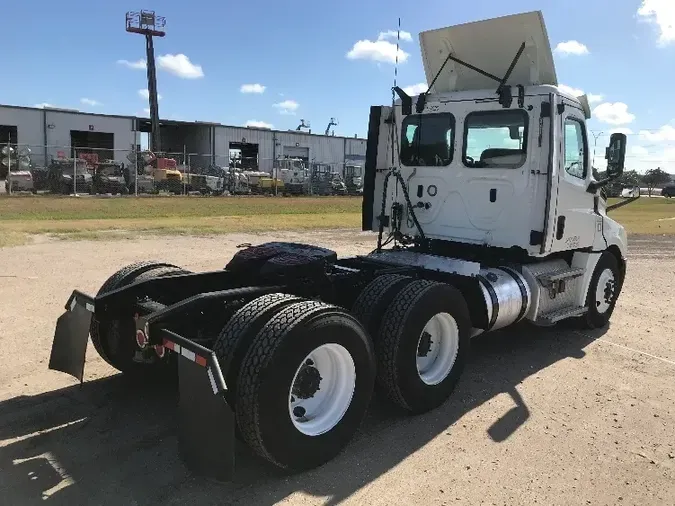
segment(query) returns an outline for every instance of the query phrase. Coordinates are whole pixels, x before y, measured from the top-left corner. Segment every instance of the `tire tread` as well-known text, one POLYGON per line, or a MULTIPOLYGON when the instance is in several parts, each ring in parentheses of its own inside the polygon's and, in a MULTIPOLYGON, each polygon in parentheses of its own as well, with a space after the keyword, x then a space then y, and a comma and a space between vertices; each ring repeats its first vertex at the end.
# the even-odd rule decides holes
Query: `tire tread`
MULTIPOLYGON (((174 272, 177 274, 188 272, 178 267, 156 261, 143 261, 128 265, 117 271, 106 280, 97 292, 97 296, 101 295, 119 288, 140 279, 148 279, 157 275, 157 271, 163 272, 159 275, 167 275, 174 272), (154 276, 147 276, 154 271, 154 276)), ((118 369, 118 365, 116 365, 114 360, 106 353, 102 343, 102 338, 99 328, 99 322, 93 317, 90 328, 90 335, 92 343, 96 351, 104 360, 108 364, 118 369)))
POLYGON ((278 347, 282 342, 285 335, 308 318, 334 306, 318 301, 310 300, 298 302, 284 308, 272 317, 258 334, 252 343, 241 365, 238 382, 237 402, 235 412, 238 426, 245 441, 256 454, 281 468, 288 467, 277 460, 267 451, 261 434, 258 405, 258 394, 260 387, 261 374, 269 363, 278 347))
POLYGON ((433 281, 423 280, 415 280, 406 286, 397 294, 389 308, 384 313, 376 342, 377 360, 377 382, 392 402, 406 410, 411 410, 400 389, 397 374, 397 355, 398 343, 402 337, 403 323, 407 318, 409 310, 414 307, 418 300, 437 283, 433 281))
POLYGON ((413 281, 411 277, 398 274, 388 274, 377 277, 366 286, 355 301, 352 308, 352 314, 358 319, 374 339, 376 335, 382 319, 382 305, 387 303, 382 299, 387 299, 393 295, 393 291, 402 286, 407 281, 413 281))
POLYGON ((233 402, 236 398, 236 383, 238 379, 236 372, 241 365, 241 359, 239 364, 233 364, 239 354, 243 358, 255 335, 250 335, 250 328, 254 325, 260 324, 260 319, 270 319, 274 312, 294 302, 300 302, 304 300, 297 296, 281 293, 271 293, 259 297, 249 302, 239 309, 225 325, 214 344, 213 349, 219 361, 228 386, 229 396, 233 402), (245 339, 249 339, 249 343, 241 342, 245 339), (246 349, 241 349, 240 346, 246 346, 246 349), (232 365, 236 368, 231 372, 232 365))

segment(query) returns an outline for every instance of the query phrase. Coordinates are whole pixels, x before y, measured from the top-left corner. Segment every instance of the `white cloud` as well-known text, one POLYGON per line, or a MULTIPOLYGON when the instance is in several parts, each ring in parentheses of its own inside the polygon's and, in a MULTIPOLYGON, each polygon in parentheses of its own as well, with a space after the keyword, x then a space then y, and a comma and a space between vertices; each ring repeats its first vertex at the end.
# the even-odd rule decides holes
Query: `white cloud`
POLYGON ((597 106, 592 112, 593 116, 602 122, 612 125, 622 125, 630 123, 635 120, 635 115, 629 112, 628 111, 628 107, 625 103, 619 102, 613 103, 605 102, 597 106))
POLYGON ((287 114, 291 115, 295 114, 295 111, 299 108, 299 104, 293 100, 286 100, 279 103, 274 104, 273 107, 277 108, 281 114, 287 114))
POLYGON ((55 108, 57 107, 49 103, 43 102, 44 103, 39 103, 34 105, 35 108, 55 108))
MULTIPOLYGON (((354 44, 352 49, 346 55, 347 58, 352 60, 363 59, 387 63, 395 63, 397 53, 395 44, 385 40, 369 41, 371 40, 359 40, 354 44)), ((398 55, 398 61, 402 63, 408 59, 409 54, 399 48, 398 55)))
POLYGON ((261 128, 268 129, 272 129, 273 125, 269 123, 267 123, 263 121, 253 120, 248 120, 245 124, 246 127, 261 128))
POLYGON ((204 73, 202 67, 199 65, 193 64, 185 54, 167 54, 166 55, 162 55, 157 58, 157 67, 162 70, 166 71, 179 77, 187 79, 194 79, 203 77, 204 73))
POLYGON ((94 99, 86 98, 81 98, 80 101, 82 104, 92 106, 98 106, 102 105, 100 102, 94 99))
MULTIPOLYGON (((388 39, 397 40, 397 37, 399 37, 399 33, 395 30, 389 30, 385 32, 380 32, 378 39, 380 41, 388 39)), ((400 32, 400 40, 405 41, 412 41, 412 36, 409 32, 401 30, 400 32)))
POLYGON ((558 43, 554 50, 555 53, 563 55, 581 55, 590 54, 587 46, 575 40, 570 40, 568 41, 558 43))
POLYGON ((668 125, 664 125, 655 131, 641 130, 639 133, 640 138, 645 141, 654 142, 675 142, 675 127, 668 125))
POLYGON ((145 114, 149 116, 150 114, 150 109, 148 108, 144 108, 143 111, 145 114))
POLYGON ((636 14, 642 19, 657 26, 659 30, 659 34, 658 45, 663 46, 675 42, 675 3, 671 0, 642 0, 641 4, 636 14))
POLYGON ((632 135, 633 131, 629 128, 625 127, 620 127, 616 128, 612 128, 609 132, 609 136, 610 135, 614 133, 622 133, 626 135, 632 135))
POLYGON ((146 69, 147 65, 145 60, 141 59, 137 61, 132 62, 127 60, 121 59, 122 60, 117 60, 117 63, 128 67, 134 69, 146 69))
POLYGON ((589 103, 593 103, 600 102, 604 99, 604 95, 598 94, 588 93, 587 98, 589 102, 589 103))
POLYGON ((248 93, 261 94, 265 92, 266 86, 256 83, 254 84, 243 84, 240 89, 241 94, 242 93, 248 93))
MULTIPOLYGON (((138 92, 139 96, 147 100, 149 99, 149 91, 146 87, 146 89, 139 89, 138 92)), ((160 94, 158 94, 157 99, 160 100, 164 97, 160 94)))
POLYGON ((428 90, 428 87, 426 83, 418 83, 413 85, 409 86, 403 88, 403 91, 410 96, 416 96, 428 90))
POLYGON ((637 145, 631 147, 631 154, 637 156, 645 156, 649 154, 649 152, 645 147, 637 145))

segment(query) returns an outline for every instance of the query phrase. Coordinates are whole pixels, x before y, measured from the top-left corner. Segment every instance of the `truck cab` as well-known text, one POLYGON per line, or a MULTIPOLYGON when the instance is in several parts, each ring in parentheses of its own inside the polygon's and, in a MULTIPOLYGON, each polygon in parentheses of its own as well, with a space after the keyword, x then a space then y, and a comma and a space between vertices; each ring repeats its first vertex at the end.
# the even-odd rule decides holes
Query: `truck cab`
MULTIPOLYGON (((586 96, 575 97, 559 89, 552 56, 541 13, 533 12, 420 33, 422 54, 430 90, 414 98, 401 91, 393 107, 372 107, 369 130, 363 229, 372 230, 399 224, 400 236, 417 237, 421 228, 427 240, 519 251, 522 257, 538 258, 569 251, 600 251, 614 246, 625 258, 626 236, 624 228, 606 215, 606 199, 592 173, 587 122, 591 114, 586 96), (393 192, 384 192, 384 181, 391 166, 397 167, 409 195, 410 206, 400 188, 393 192), (506 82, 498 79, 508 74, 506 82)), ((623 168, 625 136, 614 134, 608 148, 610 178, 618 178, 623 168)))

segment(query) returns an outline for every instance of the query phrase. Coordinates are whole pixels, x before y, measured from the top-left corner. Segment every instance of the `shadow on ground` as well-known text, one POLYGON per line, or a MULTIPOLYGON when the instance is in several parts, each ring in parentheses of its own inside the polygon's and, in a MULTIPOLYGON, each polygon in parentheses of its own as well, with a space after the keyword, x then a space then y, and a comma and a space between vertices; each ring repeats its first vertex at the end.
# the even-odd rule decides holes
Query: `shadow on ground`
POLYGON ((468 412, 502 393, 511 394, 515 406, 474 437, 503 442, 527 422, 531 413, 515 388, 524 379, 563 359, 585 357, 584 348, 605 331, 580 335, 569 328, 539 329, 524 325, 479 337, 473 340, 473 356, 454 395, 445 405, 430 413, 415 417, 404 416, 376 397, 359 434, 342 454, 321 468, 299 475, 284 475, 256 458, 242 444, 236 449, 237 470, 232 483, 218 484, 193 476, 187 471, 178 454, 175 393, 163 391, 158 385, 131 384, 120 375, 36 396, 12 398, 0 405, 0 471, 0 496, 5 504, 86 504, 90 505, 125 504, 272 504, 295 492, 332 497, 329 504, 336 504, 388 471, 440 434, 453 438, 448 428, 468 412), (39 431, 43 433, 30 437, 25 437, 39 431))

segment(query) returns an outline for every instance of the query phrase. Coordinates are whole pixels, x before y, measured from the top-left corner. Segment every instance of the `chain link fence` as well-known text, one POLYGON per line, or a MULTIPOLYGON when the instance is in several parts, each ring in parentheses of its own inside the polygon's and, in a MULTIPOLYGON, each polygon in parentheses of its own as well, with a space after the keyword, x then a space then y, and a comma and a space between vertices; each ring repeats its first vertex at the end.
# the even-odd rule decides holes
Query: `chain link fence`
POLYGON ((70 195, 133 195, 156 194, 193 195, 279 195, 290 196, 313 195, 357 195, 362 192, 363 168, 360 164, 326 162, 296 158, 263 159, 256 157, 242 157, 236 154, 193 153, 186 151, 155 154, 132 146, 128 149, 31 145, 7 143, 0 145, 0 180, 4 179, 6 193, 25 192, 70 195))

